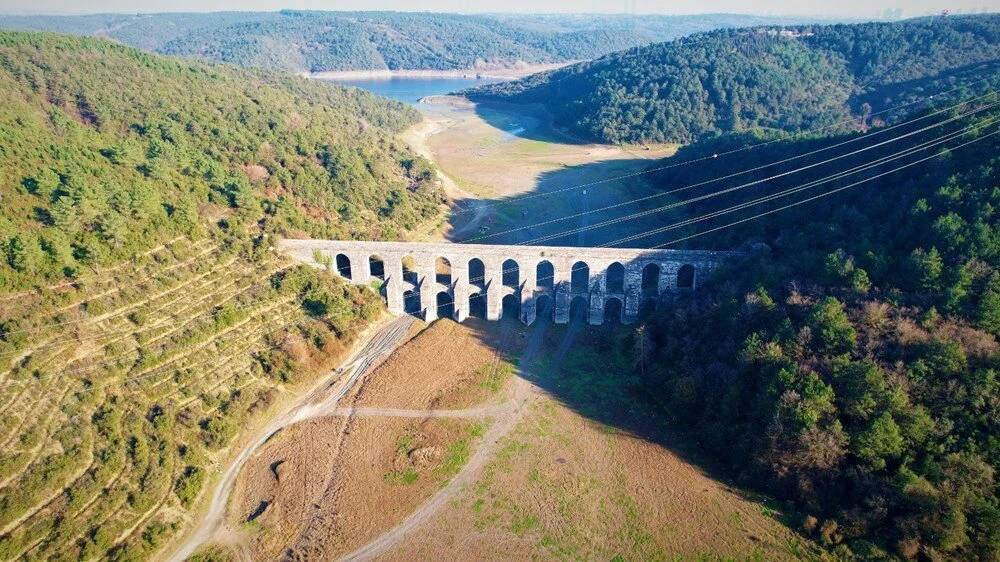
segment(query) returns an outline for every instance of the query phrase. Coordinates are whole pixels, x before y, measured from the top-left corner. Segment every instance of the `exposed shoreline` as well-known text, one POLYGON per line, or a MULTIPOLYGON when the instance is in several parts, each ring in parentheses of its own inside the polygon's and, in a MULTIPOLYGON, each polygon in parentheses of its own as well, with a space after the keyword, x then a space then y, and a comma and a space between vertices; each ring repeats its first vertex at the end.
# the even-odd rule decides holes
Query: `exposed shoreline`
POLYGON ((560 63, 542 64, 528 64, 505 68, 480 68, 445 70, 425 70, 421 69, 399 70, 382 69, 374 70, 359 70, 327 71, 303 73, 306 77, 323 80, 359 81, 364 80, 389 80, 397 78, 412 78, 416 79, 443 78, 494 79, 498 80, 515 79, 537 73, 557 69, 572 64, 578 61, 560 63))

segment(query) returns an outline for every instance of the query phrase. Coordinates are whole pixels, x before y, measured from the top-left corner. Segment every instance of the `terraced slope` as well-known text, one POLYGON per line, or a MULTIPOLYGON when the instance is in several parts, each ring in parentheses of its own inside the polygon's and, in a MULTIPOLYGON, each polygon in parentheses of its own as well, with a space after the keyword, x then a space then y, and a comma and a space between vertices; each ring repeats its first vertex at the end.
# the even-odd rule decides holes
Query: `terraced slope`
POLYGON ((205 238, 193 244, 182 239, 113 271, 106 271, 77 286, 5 296, 2 322, 30 318, 5 334, 20 343, 4 345, 0 354, 0 558, 43 560, 148 557, 184 528, 206 482, 244 428, 265 419, 271 409, 335 360, 358 328, 382 309, 374 292, 348 287, 319 272, 299 269, 270 255, 252 261, 205 238), (330 312, 317 316, 314 303, 324 301, 330 312))
POLYGON ((264 423, 274 409, 328 369, 357 333, 382 311, 376 293, 343 285, 325 272, 292 266, 271 250, 270 239, 285 234, 399 237, 439 215, 441 198, 425 163, 396 143, 393 134, 415 118, 412 110, 367 95, 278 75, 167 59, 99 40, 42 34, 0 33, 0 338, 0 560, 148 559, 186 528, 206 494, 202 493, 245 430, 264 423))

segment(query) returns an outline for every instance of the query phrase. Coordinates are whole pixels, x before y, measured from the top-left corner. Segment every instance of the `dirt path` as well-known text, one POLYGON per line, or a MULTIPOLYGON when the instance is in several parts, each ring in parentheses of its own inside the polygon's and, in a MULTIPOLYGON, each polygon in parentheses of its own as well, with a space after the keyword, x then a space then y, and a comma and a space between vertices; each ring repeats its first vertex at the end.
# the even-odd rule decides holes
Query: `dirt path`
POLYGON ((390 321, 372 334, 348 363, 333 372, 257 434, 256 438, 246 445, 224 472, 216 487, 210 504, 201 521, 196 524, 196 529, 169 559, 175 562, 182 562, 204 544, 218 535, 225 537, 232 534, 225 527, 225 512, 237 475, 256 450, 284 428, 295 423, 324 414, 335 408, 337 403, 357 381, 390 354, 404 339, 414 321, 409 315, 390 321))
MULTIPOLYGON (((451 501, 467 486, 474 483, 484 467, 493 459, 500 441, 514 429, 532 402, 542 396, 542 391, 529 380, 528 369, 520 365, 530 366, 536 358, 543 343, 549 324, 542 322, 533 325, 524 351, 511 383, 511 397, 503 406, 498 407, 492 423, 487 430, 477 448, 463 467, 445 486, 395 527, 340 559, 348 561, 371 560, 398 544, 407 534, 432 519, 437 512, 451 501)), ((572 328, 566 332, 561 348, 569 348, 579 331, 572 328)), ((558 364, 549 367, 558 369, 558 364)))

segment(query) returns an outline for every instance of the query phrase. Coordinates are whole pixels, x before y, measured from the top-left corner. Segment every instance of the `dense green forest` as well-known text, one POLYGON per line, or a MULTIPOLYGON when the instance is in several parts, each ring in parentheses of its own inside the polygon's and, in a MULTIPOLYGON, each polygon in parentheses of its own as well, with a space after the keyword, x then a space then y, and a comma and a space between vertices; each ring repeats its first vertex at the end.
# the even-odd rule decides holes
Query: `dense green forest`
POLYGON ((301 71, 392 69, 465 69, 513 65, 518 62, 545 63, 588 59, 639 45, 669 40, 691 33, 743 25, 802 23, 802 19, 727 15, 670 16, 522 15, 475 16, 452 14, 388 12, 308 12, 287 10, 273 13, 236 12, 123 15, 119 14, 79 16, 0 16, 0 28, 106 36, 135 47, 166 54, 192 56, 255 67, 301 71))
POLYGON ((940 122, 942 127, 824 165, 823 160, 873 145, 890 137, 873 132, 825 137, 730 136, 682 148, 675 161, 712 158, 712 165, 679 166, 656 177, 662 189, 676 189, 759 166, 762 170, 674 195, 686 199, 815 163, 815 167, 701 203, 687 214, 697 216, 832 174, 954 132, 953 141, 798 194, 676 230, 677 239, 707 232, 684 243, 695 248, 742 249, 749 257, 719 272, 703 291, 681 295, 620 344, 634 350, 636 393, 657 405, 667 418, 713 456, 744 487, 773 494, 786 503, 787 521, 843 559, 997 560, 1000 551, 1000 357, 1000 138, 995 94, 951 110, 924 114, 891 133, 900 136, 940 122), (713 232, 715 228, 911 163, 915 165, 821 199, 713 232), (813 155, 776 165, 768 164, 815 151, 813 155), (739 155, 711 158, 736 149, 739 155), (946 121, 977 109, 976 115, 946 121))
POLYGON ((96 39, 7 32, 0 35, 0 169, 5 170, 0 182, 0 241, 6 257, 0 265, 0 291, 77 275, 79 271, 121 261, 177 235, 186 235, 207 225, 240 235, 297 232, 326 237, 358 236, 390 239, 438 214, 441 201, 428 164, 396 143, 391 134, 419 118, 414 110, 355 89, 344 89, 295 78, 168 59, 96 39))
POLYGON ((715 31, 670 42, 635 48, 558 70, 530 76, 519 81, 487 85, 464 93, 473 100, 494 100, 544 104, 558 125, 586 138, 615 143, 648 142, 689 142, 709 138, 724 132, 760 128, 786 131, 843 130, 871 125, 868 113, 932 92, 948 91, 955 97, 984 90, 997 83, 1000 66, 1000 15, 925 18, 893 23, 871 23, 850 25, 771 27, 715 31))

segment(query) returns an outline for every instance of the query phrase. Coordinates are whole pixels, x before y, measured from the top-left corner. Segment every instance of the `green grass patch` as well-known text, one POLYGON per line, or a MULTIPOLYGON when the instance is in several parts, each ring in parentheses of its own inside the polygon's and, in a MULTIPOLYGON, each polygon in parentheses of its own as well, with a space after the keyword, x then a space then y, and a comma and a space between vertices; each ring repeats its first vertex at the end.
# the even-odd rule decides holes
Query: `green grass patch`
POLYGON ((387 473, 383 476, 384 481, 391 484, 406 485, 412 484, 419 479, 419 475, 414 468, 409 468, 399 471, 394 471, 387 473))
POLYGON ((506 361, 500 361, 497 363, 487 363, 480 367, 476 372, 479 379, 479 386, 493 394, 497 393, 505 386, 507 382, 514 374, 514 366, 510 363, 506 361))
POLYGON ((478 422, 471 425, 467 428, 466 436, 453 442, 448 445, 445 457, 441 464, 437 467, 435 471, 440 478, 444 481, 448 480, 458 473, 462 467, 466 464, 471 453, 471 441, 480 437, 485 433, 486 422, 478 422))

